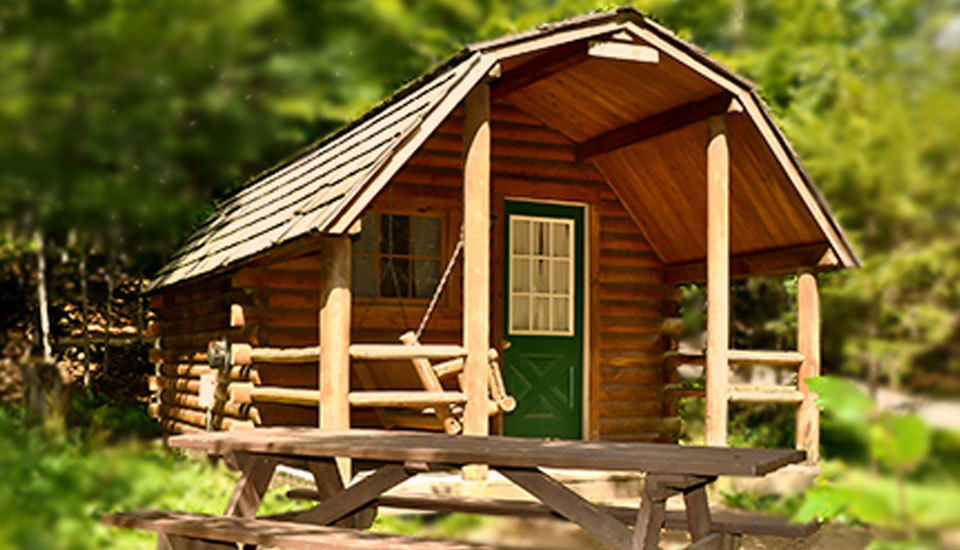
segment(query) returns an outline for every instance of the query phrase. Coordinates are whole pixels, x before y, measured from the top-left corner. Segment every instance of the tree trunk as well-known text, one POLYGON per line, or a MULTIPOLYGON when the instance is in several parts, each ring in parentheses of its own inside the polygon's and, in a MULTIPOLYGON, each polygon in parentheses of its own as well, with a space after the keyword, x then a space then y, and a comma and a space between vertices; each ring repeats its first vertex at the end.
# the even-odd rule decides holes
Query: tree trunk
POLYGON ((87 256, 86 250, 81 253, 79 269, 81 293, 82 310, 83 338, 83 351, 84 355, 83 364, 83 383, 85 387, 89 388, 90 384, 90 353, 89 320, 88 287, 87 256))
POLYGON ((51 363, 53 359, 49 333, 50 329, 48 305, 48 298, 47 294, 45 273, 46 265, 43 233, 38 229, 34 234, 34 240, 37 247, 37 295, 40 321, 39 334, 44 363, 51 363))

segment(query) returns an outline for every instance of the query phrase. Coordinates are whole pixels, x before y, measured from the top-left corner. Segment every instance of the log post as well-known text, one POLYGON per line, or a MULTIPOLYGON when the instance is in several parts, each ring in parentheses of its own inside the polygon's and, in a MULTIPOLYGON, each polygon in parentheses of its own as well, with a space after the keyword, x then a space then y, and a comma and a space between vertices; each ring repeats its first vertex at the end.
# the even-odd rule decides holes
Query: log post
MULTIPOLYGON (((489 432, 487 409, 487 352, 489 348, 490 280, 490 162, 491 140, 490 117, 490 92, 488 83, 482 82, 475 87, 465 99, 465 119, 463 128, 464 234, 463 317, 463 339, 467 354, 465 363, 463 388, 467 401, 464 412, 463 431, 465 435, 486 436, 489 432)), ((485 470, 477 468, 463 470, 466 478, 485 478, 485 470)))
POLYGON ((805 271, 799 275, 797 285, 797 333, 798 351, 805 356, 798 373, 798 387, 804 398, 798 406, 796 421, 796 449, 807 451, 807 462, 814 464, 819 461, 819 413, 814 394, 810 392, 805 379, 820 375, 820 302, 817 276, 814 272, 805 271))
MULTIPOLYGON (((349 236, 339 236, 326 238, 321 254, 321 288, 319 322, 319 341, 320 345, 319 362, 319 428, 326 430, 346 430, 350 428, 350 411, 349 406, 350 376, 351 282, 351 245, 349 236)), ((351 479, 350 463, 348 459, 338 459, 338 465, 345 484, 351 479)))
POLYGON ((708 124, 707 167, 707 319, 705 439, 708 446, 727 446, 728 395, 729 298, 729 186, 730 172, 727 133, 727 115, 710 116, 708 124))

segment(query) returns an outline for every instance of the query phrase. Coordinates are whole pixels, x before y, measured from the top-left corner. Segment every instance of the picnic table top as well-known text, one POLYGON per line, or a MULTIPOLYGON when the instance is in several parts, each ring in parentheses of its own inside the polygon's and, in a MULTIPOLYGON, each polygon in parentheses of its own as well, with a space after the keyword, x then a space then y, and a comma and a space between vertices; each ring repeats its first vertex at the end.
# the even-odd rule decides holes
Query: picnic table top
POLYGON ((664 474, 715 476, 760 476, 805 459, 804 451, 780 449, 750 449, 688 446, 660 443, 629 443, 598 441, 552 440, 495 436, 483 437, 432 433, 373 430, 324 431, 313 428, 298 428, 279 427, 173 436, 167 441, 171 447, 204 450, 220 454, 239 452, 288 456, 302 459, 340 457, 391 462, 423 462, 456 465, 479 463, 494 467, 579 469, 605 471, 631 471, 664 474))

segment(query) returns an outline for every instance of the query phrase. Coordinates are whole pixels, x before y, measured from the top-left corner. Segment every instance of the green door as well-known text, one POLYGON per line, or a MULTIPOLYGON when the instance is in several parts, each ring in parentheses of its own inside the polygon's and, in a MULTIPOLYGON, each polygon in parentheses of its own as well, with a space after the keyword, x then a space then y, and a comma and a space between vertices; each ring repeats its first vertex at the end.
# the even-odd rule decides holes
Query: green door
POLYGON ((505 435, 539 437, 580 438, 582 429, 583 293, 583 211, 580 207, 528 202, 506 201, 505 243, 504 328, 503 376, 508 392, 518 400, 516 410, 504 416, 503 426, 505 435))

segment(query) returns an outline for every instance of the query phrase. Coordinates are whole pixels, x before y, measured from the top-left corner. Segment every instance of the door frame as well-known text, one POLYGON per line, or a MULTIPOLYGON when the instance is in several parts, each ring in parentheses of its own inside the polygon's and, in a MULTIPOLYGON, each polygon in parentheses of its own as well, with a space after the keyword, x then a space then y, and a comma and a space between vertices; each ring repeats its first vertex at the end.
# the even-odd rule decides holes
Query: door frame
MULTIPOLYGON (((593 209, 591 204, 586 202, 549 199, 515 195, 502 195, 497 197, 495 208, 500 222, 496 224, 499 235, 495 242, 495 252, 501 258, 506 258, 506 212, 505 205, 507 201, 522 202, 581 208, 583 221, 582 302, 582 320, 583 334, 582 338, 581 381, 581 440, 590 440, 593 427, 591 424, 592 382, 593 369, 591 347, 591 321, 593 317, 591 279, 593 255, 591 235, 592 224, 596 223, 592 215, 593 209)), ((495 341, 502 356, 502 342, 504 338, 505 316, 509 314, 505 309, 505 295, 504 280, 505 272, 500 272, 495 283, 499 296, 494 297, 498 304, 499 318, 495 324, 497 332, 495 341)), ((508 268, 501 259, 502 270, 508 268)))

